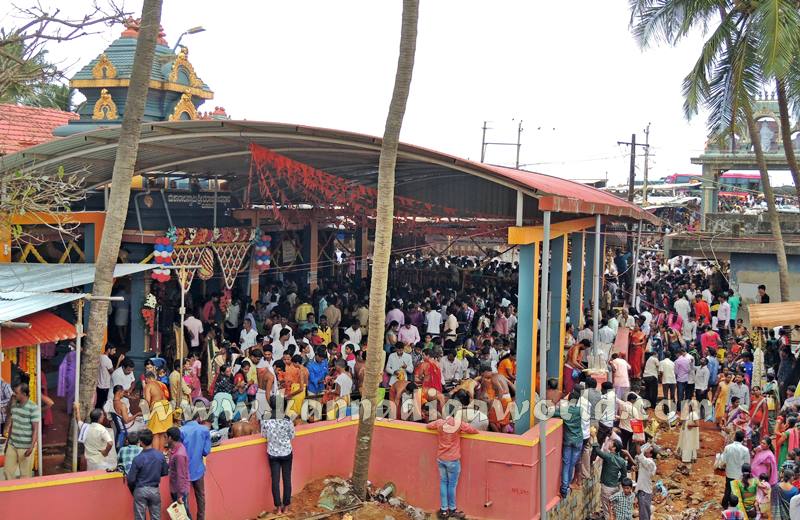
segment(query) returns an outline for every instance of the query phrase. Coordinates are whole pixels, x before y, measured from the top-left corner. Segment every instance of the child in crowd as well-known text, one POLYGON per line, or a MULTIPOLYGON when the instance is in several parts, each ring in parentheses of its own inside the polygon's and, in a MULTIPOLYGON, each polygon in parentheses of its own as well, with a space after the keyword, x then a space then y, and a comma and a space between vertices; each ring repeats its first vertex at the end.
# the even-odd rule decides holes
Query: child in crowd
POLYGON ((127 475, 130 469, 133 459, 142 451, 142 447, 139 444, 138 432, 129 432, 126 439, 126 445, 119 450, 118 457, 118 469, 121 470, 124 475, 127 475))

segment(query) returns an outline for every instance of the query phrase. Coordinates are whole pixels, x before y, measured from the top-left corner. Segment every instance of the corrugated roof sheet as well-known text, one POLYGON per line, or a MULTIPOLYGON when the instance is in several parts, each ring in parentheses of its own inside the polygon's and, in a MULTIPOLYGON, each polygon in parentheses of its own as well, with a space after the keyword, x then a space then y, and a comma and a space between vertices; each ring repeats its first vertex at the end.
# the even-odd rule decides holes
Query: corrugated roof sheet
POLYGON ((800 302, 793 302, 783 302, 763 304, 752 304, 748 305, 749 318, 751 327, 770 327, 791 326, 800 325, 800 302))
MULTIPOLYGON (((22 292, 39 294, 44 293, 49 293, 88 284, 93 283, 95 272, 95 264, 43 264, 9 263, 0 265, 0 299, 13 300, 14 294, 22 292)), ((154 268, 156 264, 116 264, 113 277, 117 278, 154 268)), ((4 305, 0 302, 0 308, 4 305)))
POLYGON ((4 155, 17 152, 26 148, 56 139, 53 135, 53 129, 66 124, 70 120, 79 118, 78 114, 54 109, 32 107, 13 104, 0 104, 0 155, 4 155))
POLYGON ((38 312, 25 318, 25 322, 30 324, 30 328, 0 328, 0 349, 6 349, 37 345, 37 344, 60 341, 76 337, 76 330, 74 325, 49 312, 38 312))
MULTIPOLYGON (((377 165, 381 144, 381 138, 346 131, 280 123, 240 120, 194 120, 143 124, 137 162, 137 172, 160 171, 176 171, 200 175, 216 174, 242 189, 247 189, 250 170, 249 144, 257 144, 319 169, 360 184, 374 186, 377 179, 377 165), (161 146, 166 141, 170 147, 161 146)), ((490 182, 498 187, 497 198, 507 199, 500 211, 483 211, 489 214, 514 218, 517 189, 538 199, 538 210, 549 210, 565 214, 597 214, 658 223, 659 219, 641 208, 611 194, 576 182, 539 173, 478 163, 417 146, 400 143, 397 171, 398 194, 426 202, 431 184, 439 183, 450 187, 435 203, 462 210, 469 215, 470 205, 457 184, 466 177, 490 182)), ((67 172, 84 171, 86 161, 109 162, 107 167, 99 165, 86 174, 86 186, 97 186, 110 181, 120 128, 108 128, 73 136, 0 159, 0 172, 16 168, 42 168, 44 172, 63 164, 67 172), (42 161, 41 155, 52 157, 42 161)), ((486 187, 468 185, 469 190, 480 190, 486 187)))

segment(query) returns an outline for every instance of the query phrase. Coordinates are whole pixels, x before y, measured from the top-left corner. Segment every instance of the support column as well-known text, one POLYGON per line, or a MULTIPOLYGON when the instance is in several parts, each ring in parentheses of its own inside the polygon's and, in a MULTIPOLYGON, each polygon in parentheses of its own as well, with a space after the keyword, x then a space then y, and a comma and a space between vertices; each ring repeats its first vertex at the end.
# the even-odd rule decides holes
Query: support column
MULTIPOLYGON (((144 350, 145 333, 144 324, 140 314, 141 309, 144 302, 145 294, 145 276, 149 276, 149 271, 131 274, 130 277, 130 289, 129 293, 130 317, 129 323, 130 331, 130 349, 125 358, 133 359, 136 363, 137 369, 141 370, 144 366, 144 360, 150 357, 144 350)), ((162 331, 162 345, 164 344, 167 337, 173 332, 171 331, 162 331)))
POLYGON ((593 273, 594 261, 596 246, 595 235, 595 231, 591 229, 587 229, 584 233, 585 234, 584 247, 584 252, 585 264, 583 268, 583 277, 585 281, 583 288, 583 297, 584 305, 590 306, 594 300, 593 287, 593 273))
POLYGON ((557 377, 560 386, 562 380, 566 313, 567 277, 567 242, 566 235, 562 235, 551 241, 550 284, 550 322, 548 330, 550 340, 547 363, 547 372, 550 377, 557 377))
MULTIPOLYGON (((248 276, 249 294, 251 302, 254 306, 258 300, 260 295, 260 271, 256 263, 255 256, 256 252, 253 246, 250 253, 250 260, 248 276)), ((256 238, 260 239, 261 234, 260 225, 260 218, 257 210, 255 210, 253 216, 251 218, 251 227, 257 230, 256 233, 256 238)))
POLYGON ((709 213, 713 213, 717 212, 719 187, 717 183, 717 172, 713 169, 711 165, 704 164, 702 168, 702 191, 703 189, 702 203, 701 220, 702 230, 706 230, 706 217, 709 213))
MULTIPOLYGON (((543 343, 539 358, 539 398, 544 401, 546 394, 548 335, 549 326, 548 319, 548 298, 549 284, 551 215, 550 211, 544 211, 543 218, 542 261, 542 271, 540 300, 541 312, 541 335, 543 343)), ((547 464, 543 462, 547 460, 547 431, 546 420, 539 424, 539 476, 540 516, 541 520, 547 520, 547 505, 544 498, 547 494, 547 464)))
POLYGON ((592 299, 593 339, 594 338, 592 349, 594 355, 597 356, 597 342, 599 326, 601 318, 599 300, 602 288, 602 276, 604 271, 602 263, 603 242, 601 232, 601 218, 598 214, 596 217, 595 231, 593 235, 593 256, 591 264, 592 268, 592 273, 591 277, 592 299))
POLYGON ((581 232, 569 234, 570 254, 570 262, 571 268, 569 272, 570 277, 569 300, 569 310, 570 322, 576 331, 581 327, 582 323, 584 299, 583 298, 584 276, 584 254, 585 234, 581 232))
POLYGON ((319 242, 318 244, 319 236, 318 223, 315 218, 310 225, 310 257, 309 261, 310 265, 309 278, 308 276, 309 290, 314 291, 318 286, 318 272, 319 250, 319 242))
POLYGON ((536 364, 537 357, 538 327, 537 323, 539 288, 539 242, 528 245, 519 246, 520 268, 519 274, 518 291, 517 356, 517 373, 515 402, 518 410, 527 410, 515 421, 515 433, 522 434, 532 426, 534 417, 531 410, 533 405, 533 390, 535 386, 537 369, 536 364), (527 401, 529 408, 522 406, 527 401))

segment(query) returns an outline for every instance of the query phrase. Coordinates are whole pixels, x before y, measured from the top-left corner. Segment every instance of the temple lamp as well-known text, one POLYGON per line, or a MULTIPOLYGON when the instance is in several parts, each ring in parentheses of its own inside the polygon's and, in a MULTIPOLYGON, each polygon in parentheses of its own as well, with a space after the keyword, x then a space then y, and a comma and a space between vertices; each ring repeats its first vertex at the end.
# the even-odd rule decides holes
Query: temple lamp
POLYGON ((190 35, 203 32, 207 29, 201 26, 197 26, 188 29, 179 35, 179 37, 173 49, 173 53, 178 49, 182 38, 186 35, 190 35))

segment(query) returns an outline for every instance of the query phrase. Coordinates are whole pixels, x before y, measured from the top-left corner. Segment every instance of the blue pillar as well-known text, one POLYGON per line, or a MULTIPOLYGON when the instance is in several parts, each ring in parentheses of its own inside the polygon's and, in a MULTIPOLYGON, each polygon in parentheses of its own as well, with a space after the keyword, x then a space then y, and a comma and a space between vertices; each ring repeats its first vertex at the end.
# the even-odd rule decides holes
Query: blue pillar
POLYGON ((583 270, 583 278, 585 281, 583 285, 583 300, 585 306, 589 306, 593 300, 593 268, 595 244, 595 234, 593 230, 595 228, 589 228, 584 233, 585 238, 584 243, 584 252, 585 264, 583 270))
MULTIPOLYGON (((516 346, 517 350, 517 373, 515 401, 518 410, 523 410, 523 403, 532 403, 532 396, 533 374, 535 370, 534 337, 535 320, 534 309, 534 303, 536 298, 535 289, 538 277, 537 271, 538 267, 538 243, 519 246, 518 314, 516 346)), ((515 433, 521 434, 528 430, 531 424, 531 413, 529 408, 515 421, 515 433)))
MULTIPOLYGON (((144 352, 144 344, 145 332, 143 320, 140 313, 144 301, 145 281, 144 277, 149 275, 148 270, 130 275, 130 289, 129 293, 130 319, 129 323, 130 335, 130 350, 125 356, 134 360, 139 370, 143 369, 145 359, 151 357, 149 354, 144 352)), ((172 331, 162 331, 162 344, 172 331)))
MULTIPOLYGON (((570 322, 576 332, 580 327, 583 314, 584 300, 582 296, 582 291, 584 284, 584 238, 585 236, 583 232, 571 233, 569 237, 570 249, 570 266, 569 310, 570 322)), ((591 280, 589 284, 591 288, 591 280)))
POLYGON ((549 301, 550 325, 548 331, 550 341, 547 356, 547 368, 548 378, 557 378, 561 383, 563 367, 563 350, 565 333, 566 303, 566 279, 567 247, 566 235, 561 235, 551 241, 551 254, 549 284, 550 297, 549 301))

